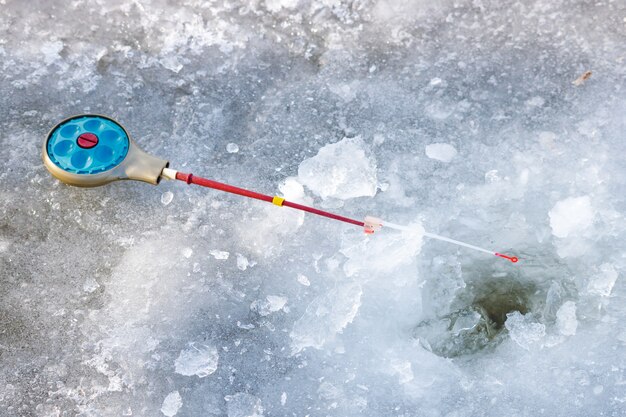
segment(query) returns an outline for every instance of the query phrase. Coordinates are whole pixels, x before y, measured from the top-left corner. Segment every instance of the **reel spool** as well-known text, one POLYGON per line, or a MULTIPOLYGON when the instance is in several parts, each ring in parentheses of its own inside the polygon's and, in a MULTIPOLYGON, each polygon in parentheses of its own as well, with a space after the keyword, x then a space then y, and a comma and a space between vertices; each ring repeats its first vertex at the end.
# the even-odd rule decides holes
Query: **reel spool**
POLYGON ((145 153, 133 142, 125 129, 113 119, 101 115, 81 114, 64 120, 52 128, 43 145, 42 154, 44 165, 54 177, 67 184, 83 187, 96 187, 118 180, 138 180, 157 185, 160 180, 163 169, 168 166, 169 162, 145 153))

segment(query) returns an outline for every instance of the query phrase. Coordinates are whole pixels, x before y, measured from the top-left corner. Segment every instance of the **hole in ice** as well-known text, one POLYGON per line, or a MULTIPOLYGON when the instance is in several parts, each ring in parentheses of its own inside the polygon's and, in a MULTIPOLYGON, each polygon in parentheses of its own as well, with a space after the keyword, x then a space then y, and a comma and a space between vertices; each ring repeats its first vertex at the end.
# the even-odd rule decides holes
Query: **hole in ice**
POLYGON ((496 281, 487 281, 468 290, 474 295, 464 294, 460 297, 469 299, 463 301, 464 306, 440 317, 420 322, 415 331, 415 337, 419 338, 422 345, 437 355, 449 358, 474 353, 498 344, 503 340, 501 333, 505 330, 504 324, 508 314, 516 311, 525 314, 531 311, 531 297, 536 293, 535 285, 511 281, 502 286, 496 281))
POLYGON ((541 323, 552 323, 556 318, 556 312, 566 299, 578 298, 575 288, 570 279, 571 275, 565 266, 558 261, 542 259, 535 266, 531 263, 523 268, 509 269, 498 269, 501 265, 485 262, 464 266, 443 266, 449 259, 430 265, 430 274, 434 276, 425 287, 424 298, 432 301, 425 302, 425 309, 430 310, 433 317, 421 321, 414 330, 413 334, 425 348, 442 357, 451 358, 487 351, 495 347, 508 337, 506 326, 507 314, 518 312, 523 315, 530 314, 541 323))

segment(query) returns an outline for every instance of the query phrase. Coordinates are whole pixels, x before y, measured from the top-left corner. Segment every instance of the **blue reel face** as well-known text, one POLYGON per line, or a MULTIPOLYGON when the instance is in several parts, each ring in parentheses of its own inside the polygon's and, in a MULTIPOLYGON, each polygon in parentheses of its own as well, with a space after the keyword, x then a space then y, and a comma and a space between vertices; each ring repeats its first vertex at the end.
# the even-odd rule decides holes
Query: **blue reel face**
POLYGON ((46 149, 50 160, 64 171, 76 174, 95 174, 107 171, 119 165, 127 155, 130 144, 129 138, 122 126, 110 119, 101 116, 83 115, 66 120, 55 127, 48 138, 46 149))

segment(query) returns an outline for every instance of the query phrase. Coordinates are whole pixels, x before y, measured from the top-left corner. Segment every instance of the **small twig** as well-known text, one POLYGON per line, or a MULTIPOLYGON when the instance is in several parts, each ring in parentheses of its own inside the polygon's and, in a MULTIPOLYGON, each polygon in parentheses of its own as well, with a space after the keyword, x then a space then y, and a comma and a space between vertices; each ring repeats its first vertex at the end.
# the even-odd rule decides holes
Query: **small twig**
POLYGON ((574 81, 571 83, 574 84, 575 86, 579 86, 583 84, 584 84, 584 82, 590 78, 592 74, 592 71, 587 71, 584 73, 578 78, 574 81))

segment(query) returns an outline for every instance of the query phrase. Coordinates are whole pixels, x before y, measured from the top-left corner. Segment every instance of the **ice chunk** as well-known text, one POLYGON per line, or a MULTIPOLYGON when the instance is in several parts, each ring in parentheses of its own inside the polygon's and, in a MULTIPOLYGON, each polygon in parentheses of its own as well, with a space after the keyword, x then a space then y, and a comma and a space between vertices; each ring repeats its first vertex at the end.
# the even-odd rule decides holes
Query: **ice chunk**
POLYGON ((250 394, 244 393, 237 393, 234 395, 224 397, 228 404, 227 407, 227 413, 228 417, 262 417, 264 410, 260 399, 250 394))
POLYGON ((219 357, 217 349, 213 346, 200 345, 190 344, 189 348, 181 351, 175 362, 175 372, 182 375, 189 376, 195 375, 201 378, 207 377, 216 371, 218 364, 219 357))
POLYGON ((553 281, 550 286, 547 292, 545 302, 545 306, 543 310, 543 314, 544 318, 549 318, 554 319, 558 310, 562 305, 563 301, 563 288, 557 281, 553 281))
POLYGON ((100 286, 96 280, 92 277, 88 277, 83 284, 83 290, 86 292, 91 293, 98 289, 100 286))
POLYGON ((182 254, 185 258, 189 258, 191 257, 193 253, 193 249, 189 247, 186 247, 182 249, 182 254))
POLYGON ((327 381, 323 381, 319 386, 317 392, 320 398, 329 401, 333 401, 338 400, 345 397, 345 393, 341 386, 338 386, 327 381))
POLYGON ((453 146, 446 143, 433 143, 425 147, 425 152, 428 157, 432 159, 438 160, 446 163, 450 162, 457 154, 457 150, 453 146))
POLYGON ((212 256, 216 259, 219 260, 226 260, 228 259, 230 254, 226 251, 214 250, 210 250, 209 253, 212 256))
POLYGON ((287 298, 279 296, 269 295, 263 300, 257 300, 252 303, 250 307, 251 311, 255 311, 262 316, 266 316, 274 312, 279 311, 283 309, 287 302, 287 298))
POLYGON ((284 198, 294 201, 305 201, 305 195, 304 188, 297 178, 293 177, 287 177, 278 187, 284 198))
POLYGON ((554 236, 561 238, 567 237, 571 234, 578 234, 592 225, 594 219, 595 213, 592 207, 589 195, 588 196, 574 197, 567 198, 556 203, 549 213, 550 221, 550 225, 554 236))
POLYGON ((179 73, 183 67, 183 66, 175 55, 169 55, 160 59, 160 62, 163 67, 175 73, 179 73))
POLYGON ((287 298, 280 296, 269 295, 265 298, 268 300, 269 304, 269 309, 271 312, 275 312, 281 310, 285 306, 287 302, 287 298))
POLYGON ((442 84, 442 79, 437 77, 435 77, 431 79, 429 83, 430 86, 436 86, 442 84))
POLYGON ((561 334, 566 335, 575 335, 578 324, 576 316, 576 304, 572 301, 567 301, 560 307, 556 314, 557 320, 557 326, 561 334))
POLYGON ((305 286, 310 286, 310 281, 307 276, 306 276, 302 274, 298 274, 297 279, 299 283, 305 286))
POLYGON ((505 322, 505 326, 509 332, 511 339, 524 349, 529 350, 534 345, 538 343, 545 335, 545 325, 535 321, 532 314, 522 315, 519 311, 515 311, 507 314, 507 318, 505 322))
POLYGON ((171 417, 177 414, 180 409, 182 405, 182 399, 178 391, 173 391, 166 396, 162 404, 161 411, 166 417, 171 417))
POLYGON ((172 192, 168 191, 166 192, 164 192, 161 196, 161 203, 166 206, 172 202, 174 196, 172 192))
POLYGON ((237 153, 239 150, 239 146, 235 143, 228 143, 226 147, 227 152, 230 153, 237 153))
POLYGON ((236 256, 236 264, 238 269, 242 271, 244 271, 251 265, 247 258, 241 254, 237 253, 236 256))
POLYGON ((587 288, 590 293, 602 296, 609 296, 618 277, 618 273, 613 265, 606 263, 599 266, 599 272, 590 278, 587 288))
POLYGON ((502 181, 502 179, 498 173, 498 170, 490 170, 485 173, 484 177, 487 184, 496 183, 502 181))
POLYGON ((308 306, 304 314, 296 321, 290 334, 294 354, 308 347, 320 348, 353 321, 360 307, 362 291, 361 286, 356 283, 346 283, 335 288, 328 293, 318 297, 308 306))
POLYGON ((477 326, 481 319, 481 315, 477 312, 473 310, 468 310, 461 313, 456 319, 453 326, 452 331, 457 334, 463 331, 466 331, 474 329, 477 326))
POLYGON ((299 181, 323 199, 334 198, 343 200, 356 197, 375 195, 377 182, 376 163, 360 137, 346 138, 336 143, 327 145, 320 149, 317 155, 302 162, 298 170, 298 177, 299 181))

